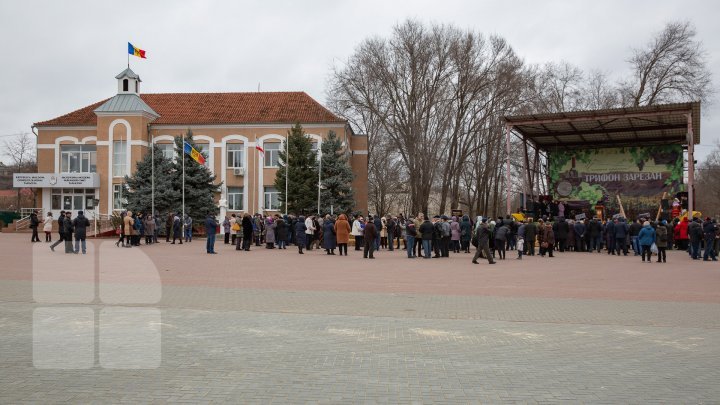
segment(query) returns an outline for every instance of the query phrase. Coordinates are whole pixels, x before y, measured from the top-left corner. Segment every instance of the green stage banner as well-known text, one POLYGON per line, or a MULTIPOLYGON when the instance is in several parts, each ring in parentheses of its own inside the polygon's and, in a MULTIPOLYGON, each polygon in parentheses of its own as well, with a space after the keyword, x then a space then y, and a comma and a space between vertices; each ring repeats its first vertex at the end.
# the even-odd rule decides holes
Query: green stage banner
POLYGON ((656 146, 555 151, 551 152, 549 158, 549 173, 551 190, 555 199, 569 201, 571 205, 589 207, 600 203, 612 211, 618 209, 616 194, 620 196, 627 214, 657 210, 663 193, 673 194, 684 190, 683 179, 683 150, 681 145, 661 145, 656 146))

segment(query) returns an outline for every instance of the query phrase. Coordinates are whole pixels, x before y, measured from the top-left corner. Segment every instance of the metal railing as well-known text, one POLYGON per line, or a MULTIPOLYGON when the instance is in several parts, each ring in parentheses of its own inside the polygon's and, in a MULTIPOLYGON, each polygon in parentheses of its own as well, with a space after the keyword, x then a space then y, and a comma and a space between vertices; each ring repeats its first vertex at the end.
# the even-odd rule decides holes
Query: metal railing
POLYGON ((42 208, 20 208, 20 215, 21 215, 20 219, 13 221, 16 231, 28 229, 30 224, 30 215, 35 211, 37 211, 38 218, 41 222, 43 218, 42 216, 43 212, 42 208))

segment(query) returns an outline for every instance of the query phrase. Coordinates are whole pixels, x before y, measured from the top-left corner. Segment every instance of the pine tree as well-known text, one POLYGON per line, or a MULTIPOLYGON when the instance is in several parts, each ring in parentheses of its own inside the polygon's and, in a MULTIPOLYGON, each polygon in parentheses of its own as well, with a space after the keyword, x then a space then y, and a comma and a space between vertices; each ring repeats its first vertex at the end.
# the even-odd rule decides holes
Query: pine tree
MULTIPOLYGON (((200 164, 184 153, 183 142, 187 142, 196 149, 200 149, 195 144, 192 138, 192 131, 189 129, 185 137, 175 137, 175 141, 177 158, 173 164, 174 169, 172 179, 173 188, 179 197, 175 205, 175 212, 182 213, 183 158, 184 160, 185 195, 185 213, 189 215, 197 222, 201 222, 209 215, 218 215, 219 209, 214 198, 222 184, 214 184, 216 178, 205 166, 200 164)), ((209 157, 203 153, 206 159, 209 157)))
MULTIPOLYGON (((131 211, 150 213, 152 208, 152 196, 153 192, 152 179, 153 152, 145 154, 143 159, 137 163, 136 170, 132 177, 125 176, 125 186, 127 193, 123 196, 127 198, 127 206, 131 211)), ((154 198, 155 208, 156 212, 164 213, 175 208, 177 200, 180 196, 173 187, 172 178, 173 166, 171 161, 164 156, 162 152, 154 145, 154 172, 155 176, 154 198)))
POLYGON ((298 122, 288 133, 288 137, 279 153, 279 162, 274 185, 280 193, 281 210, 285 210, 286 202, 288 207, 287 211, 292 213, 303 214, 316 211, 318 181, 317 160, 316 153, 312 149, 312 144, 305 134, 302 127, 298 122), (285 196, 286 172, 286 163, 287 161, 288 192, 285 196), (286 157, 286 147, 290 155, 286 157))
POLYGON ((333 131, 329 131, 327 139, 321 144, 321 213, 330 213, 332 208, 333 213, 350 212, 354 206, 354 197, 352 187, 352 182, 354 178, 351 168, 340 140, 333 131))

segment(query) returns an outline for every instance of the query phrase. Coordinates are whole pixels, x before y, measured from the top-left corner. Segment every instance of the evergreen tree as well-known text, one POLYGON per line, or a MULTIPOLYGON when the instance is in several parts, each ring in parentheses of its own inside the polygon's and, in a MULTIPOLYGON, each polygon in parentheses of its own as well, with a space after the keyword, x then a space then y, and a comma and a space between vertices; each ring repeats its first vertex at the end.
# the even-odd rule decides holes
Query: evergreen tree
POLYGON ((299 214, 309 213, 316 211, 318 181, 317 160, 316 153, 312 149, 311 141, 306 137, 302 127, 298 122, 288 133, 288 137, 279 153, 279 162, 274 185, 280 193, 281 210, 285 210, 285 203, 288 207, 287 212, 299 214), (288 195, 285 195, 286 175, 286 164, 287 164, 288 190, 288 195), (287 149, 289 156, 285 155, 287 149))
MULTIPOLYGON (((142 160, 137 163, 136 170, 134 174, 130 177, 126 176, 124 188, 126 191, 124 196, 127 200, 126 207, 132 211, 139 212, 151 213, 153 188, 152 184, 153 162, 153 154, 151 150, 151 153, 147 153, 142 160)), ((156 212, 164 213, 175 208, 179 195, 173 187, 172 180, 173 165, 155 145, 154 147, 154 164, 155 168, 154 173, 155 177, 154 198, 156 212)))
POLYGON ((354 206, 354 197, 352 187, 352 182, 354 178, 351 168, 340 140, 333 131, 329 131, 327 139, 322 143, 321 148, 322 153, 321 158, 321 213, 330 213, 332 208, 333 213, 350 212, 354 206))
MULTIPOLYGON (((177 156, 173 165, 174 169, 172 179, 173 188, 179 196, 174 208, 177 212, 182 213, 183 158, 184 160, 185 196, 185 213, 191 216, 195 222, 202 222, 209 215, 217 215, 219 210, 214 197, 223 184, 214 184, 216 178, 205 166, 200 164, 184 153, 183 141, 187 142, 197 150, 199 150, 192 138, 192 131, 188 130, 184 138, 180 136, 175 137, 176 152, 177 156)), ((203 156, 208 159, 207 155, 203 152, 203 156)))

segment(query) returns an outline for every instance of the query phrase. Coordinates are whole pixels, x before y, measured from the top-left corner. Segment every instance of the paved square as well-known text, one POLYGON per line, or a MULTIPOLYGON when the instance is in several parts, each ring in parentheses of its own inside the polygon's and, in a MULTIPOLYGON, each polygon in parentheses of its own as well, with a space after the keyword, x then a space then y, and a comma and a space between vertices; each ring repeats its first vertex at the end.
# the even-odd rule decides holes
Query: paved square
POLYGON ((667 264, 643 264, 638 257, 619 257, 593 253, 564 253, 553 259, 536 257, 514 260, 514 251, 496 265, 471 265, 469 255, 457 254, 448 259, 408 260, 403 252, 380 252, 372 262, 351 249, 349 257, 329 256, 318 250, 299 256, 293 246, 284 251, 255 248, 248 254, 219 243, 218 256, 204 255, 204 239, 182 246, 162 244, 129 249, 116 248, 111 241, 93 241, 89 256, 50 253, 45 243, 29 244, 27 235, 0 235, 0 354, 0 402, 5 403, 116 402, 359 403, 720 403, 720 267, 717 263, 691 262, 683 252, 670 251, 667 264))

